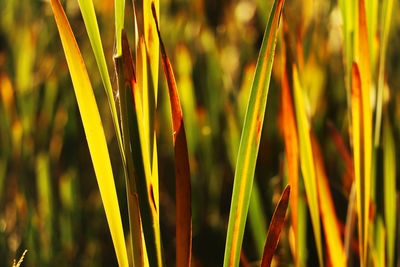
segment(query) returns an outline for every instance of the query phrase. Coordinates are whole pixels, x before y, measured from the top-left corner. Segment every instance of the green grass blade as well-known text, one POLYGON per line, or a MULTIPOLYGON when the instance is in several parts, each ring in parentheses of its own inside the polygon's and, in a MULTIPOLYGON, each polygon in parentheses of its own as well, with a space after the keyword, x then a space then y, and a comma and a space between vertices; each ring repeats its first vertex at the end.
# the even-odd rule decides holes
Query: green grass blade
POLYGON ((78 0, 80 8, 84 21, 89 38, 95 57, 100 73, 103 84, 107 95, 108 101, 110 107, 116 135, 122 156, 122 160, 125 161, 120 128, 118 120, 116 107, 115 103, 109 74, 108 69, 106 63, 105 57, 98 26, 95 11, 92 0, 78 0))
POLYGON ((227 236, 225 248, 224 266, 238 266, 239 262, 242 242, 249 204, 259 146, 267 99, 271 72, 273 63, 275 48, 284 0, 278 0, 274 3, 264 36, 253 82, 243 128, 237 161, 229 220, 227 236))
POLYGON ((384 168, 384 213, 386 229, 387 259, 387 266, 391 267, 394 266, 395 254, 396 225, 396 157, 395 144, 393 136, 391 127, 388 121, 385 121, 383 130, 384 168))
POLYGON ((257 252, 257 256, 262 257, 264 247, 267 234, 267 230, 265 227, 266 220, 263 208, 261 194, 258 184, 256 179, 253 185, 250 201, 249 212, 249 223, 251 228, 253 239, 254 239, 257 252))
POLYGON ((122 46, 121 39, 122 31, 124 27, 124 18, 125 4, 125 0, 115 0, 114 4, 115 6, 115 18, 116 42, 116 46, 115 57, 118 57, 122 55, 122 46))
POLYGON ((61 4, 58 0, 52 0, 51 3, 67 61, 77 100, 91 156, 108 222, 117 257, 118 262, 120 266, 128 266, 128 260, 119 207, 108 149, 104 132, 98 109, 86 68, 74 36, 61 4))
POLYGON ((304 98, 297 70, 295 66, 293 66, 293 79, 295 111, 297 124, 299 143, 299 150, 301 171, 302 171, 307 198, 310 211, 313 228, 320 266, 323 266, 323 254, 321 236, 320 216, 318 199, 315 168, 311 144, 310 133, 310 127, 306 113, 306 110, 304 102, 304 98))

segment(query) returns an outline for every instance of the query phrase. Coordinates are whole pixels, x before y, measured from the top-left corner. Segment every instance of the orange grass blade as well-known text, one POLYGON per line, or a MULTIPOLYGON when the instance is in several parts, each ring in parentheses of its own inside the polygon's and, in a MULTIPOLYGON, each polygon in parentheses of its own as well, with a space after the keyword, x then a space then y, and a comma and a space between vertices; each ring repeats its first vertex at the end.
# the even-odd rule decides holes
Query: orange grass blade
POLYGON ((161 49, 162 61, 169 91, 169 95, 171 107, 173 130, 173 136, 175 155, 176 198, 176 266, 181 267, 190 266, 191 260, 192 229, 191 206, 191 195, 190 172, 187 143, 181 107, 178 92, 174 75, 171 65, 166 53, 164 45, 162 41, 159 29, 156 11, 153 2, 152 5, 153 16, 155 21, 161 49))
POLYGON ((290 185, 287 185, 283 192, 274 212, 273 216, 270 223, 267 236, 262 259, 261 263, 261 267, 269 267, 271 264, 273 256, 278 244, 281 230, 283 226, 287 209, 289 203, 290 189, 290 185))
POLYGON ((102 124, 96 102, 86 68, 68 21, 61 4, 58 0, 52 0, 51 4, 61 39, 69 69, 75 92, 90 152, 107 219, 115 249, 119 266, 128 266, 128 260, 119 207, 107 145, 102 124))
POLYGON ((281 96, 281 107, 282 121, 281 125, 285 143, 285 150, 287 163, 289 184, 291 185, 291 196, 290 200, 292 224, 294 233, 296 254, 295 257, 297 257, 298 245, 297 235, 298 227, 297 229, 298 211, 298 194, 299 162, 298 141, 297 130, 294 111, 293 108, 293 103, 290 89, 288 69, 289 71, 291 69, 287 67, 287 60, 285 43, 282 41, 282 70, 281 85, 282 89, 281 96))
MULTIPOLYGON (((359 37, 358 57, 355 58, 358 60, 357 70, 352 71, 352 82, 356 87, 358 83, 357 79, 360 79, 360 99, 359 124, 353 122, 353 131, 358 131, 354 128, 359 127, 360 134, 359 161, 359 178, 357 183, 357 173, 356 175, 358 211, 359 217, 360 249, 361 266, 366 266, 367 260, 367 250, 369 222, 369 209, 371 190, 372 142, 372 118, 370 101, 371 81, 369 50, 367 25, 365 7, 365 0, 360 0, 358 5, 359 21, 359 37)), ((358 89, 352 88, 357 91, 358 89)))
POLYGON ((358 225, 360 241, 360 255, 361 265, 365 267, 366 260, 369 214, 370 184, 370 171, 371 161, 367 164, 367 160, 371 160, 371 158, 365 154, 371 153, 371 150, 368 151, 368 144, 372 145, 371 139, 367 140, 366 133, 365 119, 364 112, 365 110, 364 105, 364 101, 362 101, 363 89, 360 75, 360 71, 357 63, 353 63, 352 74, 352 119, 353 125, 352 129, 353 137, 354 171, 356 184, 357 198, 358 225))
POLYGON ((324 165, 321 150, 317 141, 313 135, 310 141, 312 141, 312 145, 318 180, 318 191, 322 224, 324 229, 325 235, 325 240, 327 244, 327 250, 330 262, 330 266, 337 267, 346 266, 346 257, 344 249, 343 243, 340 232, 339 224, 333 202, 331 192, 329 188, 329 184, 324 165))

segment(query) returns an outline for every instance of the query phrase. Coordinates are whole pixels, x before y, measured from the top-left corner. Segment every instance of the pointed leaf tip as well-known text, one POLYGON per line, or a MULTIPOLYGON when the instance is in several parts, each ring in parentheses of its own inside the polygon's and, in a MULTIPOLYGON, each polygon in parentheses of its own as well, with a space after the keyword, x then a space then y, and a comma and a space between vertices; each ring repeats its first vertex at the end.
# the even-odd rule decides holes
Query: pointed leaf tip
POLYGON ((285 219, 287 208, 288 208, 290 192, 290 185, 287 185, 277 205, 272 218, 270 224, 266 241, 264 249, 263 256, 261 263, 261 267, 269 267, 271 264, 273 256, 278 244, 280 235, 285 219))

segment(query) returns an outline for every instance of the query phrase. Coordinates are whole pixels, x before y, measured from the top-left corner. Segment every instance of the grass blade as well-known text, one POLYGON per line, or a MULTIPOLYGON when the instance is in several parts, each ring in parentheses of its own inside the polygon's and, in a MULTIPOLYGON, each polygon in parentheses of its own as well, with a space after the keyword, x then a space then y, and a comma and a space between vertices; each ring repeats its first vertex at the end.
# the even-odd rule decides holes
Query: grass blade
POLYGON ((301 171, 302 171, 307 198, 311 216, 311 219, 314 231, 314 235, 317 249, 320 266, 323 266, 323 256, 321 236, 320 216, 318 200, 318 196, 316 180, 315 165, 312 150, 310 136, 310 128, 305 107, 303 94, 296 67, 293 64, 293 79, 295 110, 297 122, 299 143, 299 150, 301 171))
POLYGON ((289 203, 290 189, 290 185, 287 185, 277 205, 272 218, 270 224, 268 231, 267 238, 265 243, 263 255, 261 263, 261 267, 269 267, 271 264, 273 256, 278 244, 279 240, 280 233, 283 226, 287 209, 289 203))
POLYGON ((116 107, 113 94, 110 78, 105 58, 96 17, 95 11, 92 0, 78 0, 79 4, 86 28, 91 44, 100 73, 105 90, 107 95, 108 101, 110 107, 114 125, 116 135, 122 156, 122 160, 125 161, 120 128, 117 115, 116 107))
POLYGON ((168 86, 172 117, 175 160, 176 194, 176 266, 181 267, 190 266, 191 260, 192 232, 191 201, 190 169, 186 136, 179 97, 175 79, 171 65, 166 53, 161 37, 158 25, 156 10, 154 5, 152 2, 152 9, 154 20, 156 24, 161 49, 162 61, 168 86))
POLYGON ((115 17, 116 43, 116 49, 115 53, 116 53, 115 57, 118 57, 122 55, 122 45, 121 41, 122 31, 124 27, 124 18, 125 4, 125 0, 115 0, 115 17))
POLYGON ((346 266, 346 257, 342 240, 339 227, 339 223, 336 214, 331 192, 329 188, 329 184, 324 165, 321 150, 317 141, 313 136, 312 139, 312 145, 316 167, 316 169, 318 180, 318 192, 322 222, 323 227, 325 234, 325 238, 327 245, 327 250, 331 266, 336 267, 346 266))
MULTIPOLYGON (((131 140, 131 136, 129 124, 131 120, 129 116, 128 105, 131 110, 131 100, 127 91, 131 88, 126 88, 125 81, 125 76, 122 70, 124 69, 122 57, 118 57, 114 58, 115 62, 116 71, 118 79, 119 96, 120 98, 119 104, 121 119, 121 124, 123 143, 123 150, 129 152, 125 154, 125 173, 126 189, 128 201, 128 210, 130 230, 131 232, 130 239, 132 246, 132 253, 135 266, 143 266, 144 262, 143 256, 144 252, 142 237, 143 233, 141 227, 140 210, 135 179, 135 170, 132 149, 133 145, 131 140)), ((126 35, 123 30, 122 38, 126 39, 126 35)), ((125 42, 123 40, 122 45, 124 46, 125 42)), ((133 79, 136 77, 126 77, 133 79)))
POLYGON ((393 4, 393 0, 384 0, 383 3, 381 17, 380 47, 379 58, 378 86, 377 93, 376 114, 375 125, 375 129, 374 144, 376 148, 380 142, 380 135, 382 115, 383 95, 384 81, 386 58, 386 54, 390 27, 392 14, 393 4))
POLYGON ((247 215, 254 175, 256 159, 257 158, 267 99, 271 72, 273 63, 275 48, 284 0, 275 0, 264 36, 252 86, 240 143, 235 174, 233 192, 229 220, 224 259, 224 266, 238 266, 239 262, 242 242, 247 215))
MULTIPOLYGON (((290 65, 287 54, 285 43, 282 41, 282 70, 281 85, 282 89, 281 96, 281 111, 282 119, 281 123, 285 144, 285 151, 287 163, 289 185, 291 185, 291 193, 292 197, 290 199, 292 224, 294 233, 295 261, 297 263, 298 251, 298 229, 297 225, 298 217, 298 202, 299 188, 298 184, 299 176, 299 163, 298 140, 296 124, 289 81, 290 74, 287 72, 290 71, 290 65)), ((285 41, 289 40, 288 39, 285 32, 285 41)))
POLYGON ((120 266, 128 266, 128 260, 123 231, 119 207, 107 145, 102 124, 90 81, 77 44, 61 4, 58 0, 52 0, 51 4, 63 46, 75 92, 90 152, 100 191, 117 257, 118 262, 120 266))
POLYGON ((387 119, 384 124, 383 132, 384 166, 384 213, 386 229, 387 259, 387 263, 389 267, 394 266, 395 254, 396 225, 396 157, 395 144, 393 136, 391 127, 387 119))
MULTIPOLYGON (((353 142, 354 164, 355 172, 354 170, 357 192, 357 211, 359 216, 358 222, 360 241, 360 248, 361 266, 365 266, 366 261, 368 226, 369 219, 370 181, 370 168, 368 177, 368 165, 366 162, 367 158, 368 148, 364 115, 365 110, 364 107, 364 102, 362 101, 363 89, 360 75, 360 71, 357 63, 354 63, 352 73, 352 119, 353 125, 352 129, 353 137, 353 142)), ((368 142, 372 142, 370 138, 368 142)))
POLYGON ((118 73, 124 77, 124 85, 120 86, 121 94, 124 94, 127 108, 127 116, 130 139, 136 177, 136 182, 139 199, 140 213, 142 217, 145 242, 150 266, 162 266, 163 263, 161 245, 161 240, 158 210, 155 204, 150 165, 148 154, 147 145, 144 131, 142 105, 138 90, 134 73, 133 63, 129 45, 125 31, 123 29, 122 34, 122 54, 123 74, 119 69, 118 73))

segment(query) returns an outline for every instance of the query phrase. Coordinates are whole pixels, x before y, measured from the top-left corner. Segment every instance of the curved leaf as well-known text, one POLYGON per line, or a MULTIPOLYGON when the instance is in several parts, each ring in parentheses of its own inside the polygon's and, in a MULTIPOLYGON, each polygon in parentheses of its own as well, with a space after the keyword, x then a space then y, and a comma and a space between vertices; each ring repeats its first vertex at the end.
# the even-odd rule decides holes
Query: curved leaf
POLYGON ((287 185, 283 192, 274 212, 274 213, 269 226, 267 238, 265 243, 263 255, 261 263, 261 267, 269 267, 271 264, 273 256, 278 244, 279 240, 280 233, 283 226, 287 209, 289 203, 290 189, 290 185, 287 185))

